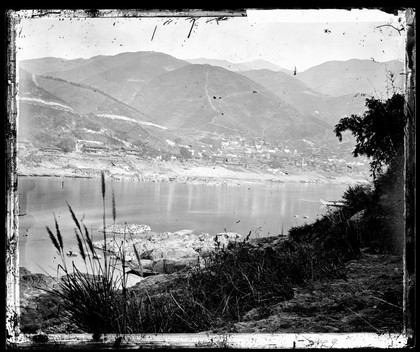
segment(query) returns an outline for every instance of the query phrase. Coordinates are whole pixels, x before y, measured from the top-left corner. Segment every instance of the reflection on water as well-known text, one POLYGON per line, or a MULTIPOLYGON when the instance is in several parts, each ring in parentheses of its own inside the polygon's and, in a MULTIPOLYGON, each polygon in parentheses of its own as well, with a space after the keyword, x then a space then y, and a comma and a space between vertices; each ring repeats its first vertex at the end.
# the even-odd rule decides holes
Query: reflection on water
MULTIPOLYGON (((225 230, 239 233, 245 237, 251 229, 254 235, 269 236, 284 233, 291 227, 310 222, 320 215, 326 213, 326 208, 319 202, 320 198, 331 200, 340 199, 347 185, 293 183, 285 184, 252 185, 233 187, 179 184, 175 183, 146 183, 114 181, 107 182, 106 213, 108 221, 112 222, 112 188, 115 194, 117 217, 117 222, 142 223, 150 225, 153 231, 160 232, 187 229, 214 234, 225 230)), ((84 218, 83 222, 92 232, 94 241, 102 239, 102 234, 96 230, 102 225, 102 205, 100 180, 87 179, 34 178, 20 177, 19 182, 19 196, 22 216, 19 217, 20 241, 20 265, 34 272, 43 272, 54 273, 60 260, 50 241, 45 227, 54 228, 54 213, 64 237, 65 249, 78 252, 74 232, 75 225, 72 220, 66 202, 70 204, 79 219, 84 218)), ((72 259, 76 263, 81 260, 77 257, 72 259)))

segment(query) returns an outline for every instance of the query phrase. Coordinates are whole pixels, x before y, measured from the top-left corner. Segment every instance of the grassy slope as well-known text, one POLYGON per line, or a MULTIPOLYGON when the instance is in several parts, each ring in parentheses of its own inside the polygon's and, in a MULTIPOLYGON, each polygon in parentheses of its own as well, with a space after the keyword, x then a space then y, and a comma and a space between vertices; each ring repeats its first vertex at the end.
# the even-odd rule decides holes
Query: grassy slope
MULTIPOLYGON (((359 258, 346 263, 346 278, 325 282, 319 281, 295 288, 294 297, 288 301, 273 303, 262 309, 252 309, 238 322, 210 330, 214 332, 265 333, 281 333, 328 332, 337 333, 360 332, 401 332, 403 327, 402 300, 402 257, 387 255, 375 255, 365 253, 359 258)), ((35 332, 40 329, 45 332, 58 333, 81 332, 75 325, 60 320, 65 314, 57 308, 59 301, 36 287, 48 287, 53 281, 40 278, 40 274, 31 276, 25 269, 21 272, 21 300, 22 308, 21 328, 23 332, 35 332)), ((170 286, 168 278, 177 278, 176 274, 150 277, 141 285, 152 295, 170 286)))
POLYGON ((403 275, 402 258, 397 256, 385 255, 375 255, 366 253, 359 258, 346 263, 347 279, 339 279, 329 282, 318 281, 296 289, 294 298, 288 301, 271 306, 265 316, 258 315, 258 311, 253 311, 242 321, 235 324, 227 331, 246 333, 256 332, 273 333, 306 333, 310 332, 319 333, 332 332, 337 333, 360 332, 397 333, 403 330, 403 315, 402 308, 403 288, 402 279, 403 275))

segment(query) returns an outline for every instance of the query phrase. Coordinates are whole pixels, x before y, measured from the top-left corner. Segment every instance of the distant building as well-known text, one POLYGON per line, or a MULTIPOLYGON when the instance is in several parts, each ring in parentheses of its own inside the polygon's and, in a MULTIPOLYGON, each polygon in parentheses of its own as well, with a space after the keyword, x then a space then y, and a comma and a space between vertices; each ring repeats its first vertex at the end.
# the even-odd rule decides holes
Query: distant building
POLYGON ((42 147, 44 148, 40 148, 40 152, 41 151, 45 153, 58 153, 62 152, 62 149, 57 147, 42 147))
POLYGON ((281 163, 287 163, 290 161, 290 157, 287 153, 282 151, 279 151, 271 155, 271 160, 274 161, 281 163))
POLYGON ((96 154, 105 154, 109 152, 110 150, 110 148, 106 146, 102 145, 89 143, 84 143, 86 144, 83 144, 80 150, 85 153, 96 154))
POLYGON ((257 161, 248 161, 246 167, 249 169, 255 169, 260 167, 261 165, 261 163, 257 161))
POLYGON ((142 151, 140 149, 136 148, 125 148, 125 151, 127 155, 132 155, 137 156, 141 155, 142 151))
POLYGON ((246 161, 243 160, 239 158, 229 158, 227 162, 226 163, 227 165, 231 165, 236 166, 246 167, 247 165, 246 161))
POLYGON ((225 156, 215 156, 211 159, 217 164, 223 164, 228 162, 228 158, 225 156))
POLYGON ((125 156, 126 152, 126 148, 122 146, 111 146, 110 148, 110 152, 115 156, 125 156))

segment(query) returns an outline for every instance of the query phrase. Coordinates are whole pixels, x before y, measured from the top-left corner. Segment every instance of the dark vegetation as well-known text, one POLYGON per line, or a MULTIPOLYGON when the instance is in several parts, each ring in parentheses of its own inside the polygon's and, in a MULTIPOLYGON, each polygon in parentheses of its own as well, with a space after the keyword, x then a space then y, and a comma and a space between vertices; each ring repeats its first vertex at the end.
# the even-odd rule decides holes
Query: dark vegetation
MULTIPOLYGON (((204 267, 197 266, 183 272, 169 275, 162 281, 145 280, 133 288, 126 288, 124 268, 122 274, 115 270, 116 265, 105 256, 103 260, 93 258, 85 253, 95 253, 88 231, 69 206, 75 225, 80 254, 84 260, 89 274, 83 274, 77 268, 66 268, 62 236, 57 222, 55 233, 48 229, 52 242, 62 257, 63 263, 60 268, 65 274, 50 293, 59 298, 66 313, 65 318, 72 326, 77 326, 84 331, 94 333, 114 332, 123 333, 150 332, 197 332, 229 326, 241 321, 249 311, 256 309, 260 318, 268 315, 273 305, 293 299, 296 288, 346 278, 347 274, 345 264, 360 257, 363 252, 401 254, 402 239, 397 236, 403 233, 402 192, 402 137, 401 130, 404 120, 402 96, 397 95, 384 102, 372 99, 367 100, 368 111, 362 116, 354 116, 340 120, 335 131, 338 137, 346 130, 350 130, 356 137, 358 142, 354 154, 372 156, 373 185, 350 187, 343 196, 344 205, 332 209, 325 215, 313 223, 291 229, 288 237, 282 236, 252 240, 247 237, 244 241, 232 243, 225 247, 219 247, 206 258, 204 267)), ((398 316, 396 321, 400 321, 400 310, 397 304, 387 302, 395 307, 398 316)), ((105 184, 102 177, 102 195, 105 200, 105 184)), ((115 222, 116 210, 113 201, 113 218, 115 222)))

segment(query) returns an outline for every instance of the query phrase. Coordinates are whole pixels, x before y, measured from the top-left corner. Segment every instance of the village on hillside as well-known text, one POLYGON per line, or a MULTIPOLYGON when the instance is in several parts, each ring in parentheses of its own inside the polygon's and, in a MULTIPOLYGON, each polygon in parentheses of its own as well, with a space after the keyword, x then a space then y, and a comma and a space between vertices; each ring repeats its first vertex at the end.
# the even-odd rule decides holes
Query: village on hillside
POLYGON ((189 144, 178 143, 170 140, 166 140, 168 147, 165 151, 161 149, 155 150, 150 148, 128 145, 107 145, 103 142, 87 140, 77 140, 72 147, 38 147, 27 141, 18 141, 18 153, 20 157, 50 155, 68 153, 101 157, 118 158, 133 157, 137 159, 155 159, 161 161, 180 161, 195 160, 209 166, 214 165, 237 167, 253 170, 264 170, 274 173, 284 173, 288 170, 299 171, 313 171, 332 172, 336 174, 367 174, 369 170, 369 162, 367 158, 354 158, 348 150, 340 147, 339 145, 326 148, 317 146, 311 141, 303 139, 291 144, 269 142, 261 138, 245 138, 237 136, 225 136, 220 141, 212 139, 210 144, 203 143, 189 144))

